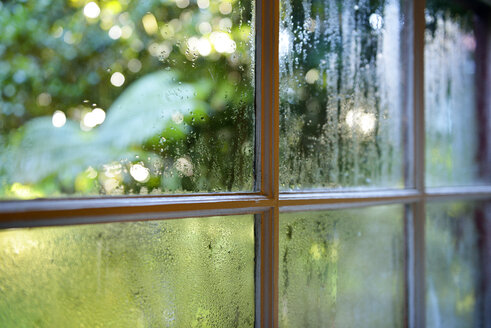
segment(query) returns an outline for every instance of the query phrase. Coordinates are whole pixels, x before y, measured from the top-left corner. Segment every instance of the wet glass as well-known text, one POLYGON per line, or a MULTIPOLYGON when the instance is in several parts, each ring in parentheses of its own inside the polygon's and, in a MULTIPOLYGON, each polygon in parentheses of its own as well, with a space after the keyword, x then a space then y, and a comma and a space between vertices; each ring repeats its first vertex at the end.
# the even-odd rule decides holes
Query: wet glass
POLYGON ((432 203, 427 206, 426 233, 425 232, 426 247, 426 323, 428 327, 486 327, 485 314, 489 314, 490 298, 489 291, 486 287, 491 275, 491 267, 489 259, 491 252, 491 210, 490 203, 480 202, 455 202, 451 203, 432 203))
POLYGON ((282 190, 329 188, 373 187, 380 188, 404 186, 403 141, 405 66, 409 53, 405 48, 403 4, 396 0, 373 1, 295 0, 281 0, 279 49, 280 71, 280 183, 282 190))
POLYGON ((284 328, 289 327, 404 327, 404 237, 403 206, 394 205, 345 210, 338 210, 318 212, 286 213, 280 215, 279 264, 279 326, 284 328))
POLYGON ((0 199, 17 199, 82 195, 156 194, 167 193, 239 191, 253 189, 254 133, 253 80, 254 45, 253 4, 250 0, 102 1, 56 0, 0 2, 0 135, 0 199))
POLYGON ((254 217, 250 216, 220 217, 75 226, 8 230, 0 231, 0 316, 3 327, 196 327, 254 327, 254 217))
POLYGON ((482 184, 491 181, 488 139, 485 121, 489 108, 487 101, 489 90, 485 77, 489 65, 484 58, 488 37, 487 33, 478 33, 479 18, 474 12, 465 6, 465 2, 429 0, 425 12, 426 21, 425 42, 425 104, 426 136, 426 183, 429 187, 482 184))

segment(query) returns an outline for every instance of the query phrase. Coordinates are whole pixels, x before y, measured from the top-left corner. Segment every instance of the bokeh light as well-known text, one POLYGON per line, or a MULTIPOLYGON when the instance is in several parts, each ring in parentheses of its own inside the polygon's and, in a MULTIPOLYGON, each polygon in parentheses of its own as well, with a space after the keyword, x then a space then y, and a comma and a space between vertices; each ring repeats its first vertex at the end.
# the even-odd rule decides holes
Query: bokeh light
POLYGON ((124 84, 125 80, 125 78, 123 74, 119 72, 116 72, 111 75, 110 81, 113 86, 120 87, 124 84))
POLYGON ((52 124, 53 126, 58 128, 64 126, 66 122, 66 117, 65 113, 59 110, 56 110, 52 116, 52 124))
POLYGON ((94 2, 90 2, 86 4, 84 8, 84 15, 89 18, 91 18, 93 19, 98 17, 101 11, 98 5, 94 2))

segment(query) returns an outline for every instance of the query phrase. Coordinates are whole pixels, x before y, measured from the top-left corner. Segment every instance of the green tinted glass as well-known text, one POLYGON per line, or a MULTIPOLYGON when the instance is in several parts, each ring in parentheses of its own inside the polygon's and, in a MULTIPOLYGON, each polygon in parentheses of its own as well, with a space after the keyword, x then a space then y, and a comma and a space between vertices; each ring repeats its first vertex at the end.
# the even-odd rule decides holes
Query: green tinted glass
POLYGON ((234 216, 131 223, 116 223, 95 225, 9 230, 0 231, 0 320, 3 327, 254 327, 254 220, 252 216, 234 216))
POLYGON ((425 235, 426 245, 426 318, 427 327, 486 327, 483 316, 486 305, 485 294, 482 292, 490 273, 489 266, 489 251, 491 247, 491 209, 489 204, 478 202, 457 202, 453 203, 432 203, 427 206, 426 231, 425 235))
POLYGON ((385 206, 361 209, 285 214, 280 215, 279 290, 279 322, 282 327, 403 327, 404 313, 404 269, 403 206, 385 206))

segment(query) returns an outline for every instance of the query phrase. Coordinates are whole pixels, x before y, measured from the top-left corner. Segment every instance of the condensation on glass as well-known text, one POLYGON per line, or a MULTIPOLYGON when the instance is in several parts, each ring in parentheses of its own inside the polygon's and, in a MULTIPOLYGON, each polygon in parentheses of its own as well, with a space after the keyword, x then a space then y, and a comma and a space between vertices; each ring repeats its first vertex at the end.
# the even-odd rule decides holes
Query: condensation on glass
POLYGON ((425 93, 426 147, 426 184, 433 187, 442 186, 478 184, 491 181, 489 174, 490 165, 488 139, 485 133, 478 135, 487 129, 485 119, 489 112, 489 89, 486 85, 485 72, 489 67, 485 58, 488 34, 478 32, 479 17, 471 10, 465 7, 465 2, 450 1, 446 2, 431 0, 427 2, 426 12, 425 51, 425 93))
POLYGON ((404 50, 403 5, 397 0, 374 1, 294 0, 281 0, 280 16, 279 56, 280 60, 280 182, 282 190, 306 188, 387 187, 402 187, 404 183, 403 151, 404 89, 405 74, 403 67, 408 55, 404 50))
POLYGON ((254 217, 250 216, 241 216, 142 222, 9 230, 0 231, 0 315, 2 327, 223 327, 254 327, 254 217))
POLYGON ((426 322, 428 327, 486 327, 486 313, 490 314, 491 298, 491 290, 486 287, 491 276, 491 268, 489 255, 491 254, 491 207, 489 202, 454 202, 450 203, 432 203, 427 206, 427 214, 425 238, 426 242, 426 322))
POLYGON ((253 2, 249 0, 104 1, 58 0, 0 2, 0 135, 0 198, 11 199, 89 195, 148 194, 253 190, 254 131, 254 47, 253 2))
POLYGON ((279 263, 279 326, 283 328, 290 327, 404 327, 404 238, 403 205, 364 208, 360 209, 280 214, 279 263))

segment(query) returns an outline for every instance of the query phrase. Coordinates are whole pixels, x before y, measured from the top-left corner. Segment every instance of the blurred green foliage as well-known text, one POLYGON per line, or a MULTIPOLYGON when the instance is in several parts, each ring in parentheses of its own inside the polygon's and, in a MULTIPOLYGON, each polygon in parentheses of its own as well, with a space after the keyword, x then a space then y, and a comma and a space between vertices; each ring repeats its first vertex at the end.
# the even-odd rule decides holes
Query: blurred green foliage
POLYGON ((248 1, 218 0, 196 2, 187 0, 95 1, 99 14, 92 18, 83 13, 89 1, 69 0, 16 1, 0 2, 0 164, 0 193, 3 197, 25 198, 67 195, 127 194, 173 192, 252 190, 254 112, 253 105, 253 54, 252 3, 248 1), (95 107, 105 109, 107 117, 105 122, 92 128, 83 127, 84 117, 95 107), (144 182, 133 179, 130 170, 134 164, 141 164, 150 174, 144 182), (121 174, 109 185, 106 181, 104 166, 121 166, 121 174), (50 126, 53 114, 57 111, 64 112, 68 122, 61 128, 50 126), (146 79, 147 87, 139 83, 130 95, 127 89, 155 72, 163 72, 154 81, 146 79), (112 86, 111 78, 116 71, 124 75, 123 87, 112 86), (86 170, 95 171, 88 182, 86 170), (185 171, 177 160, 193 169, 185 171), (147 89, 153 83, 152 93, 147 89), (115 124, 105 127, 111 120, 115 124))

